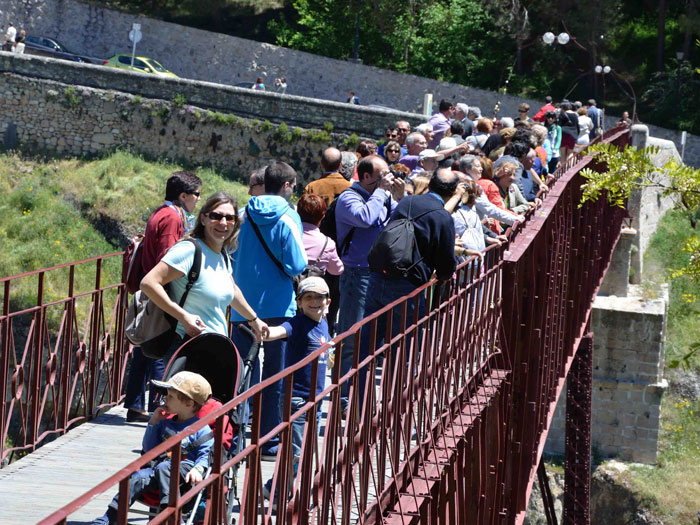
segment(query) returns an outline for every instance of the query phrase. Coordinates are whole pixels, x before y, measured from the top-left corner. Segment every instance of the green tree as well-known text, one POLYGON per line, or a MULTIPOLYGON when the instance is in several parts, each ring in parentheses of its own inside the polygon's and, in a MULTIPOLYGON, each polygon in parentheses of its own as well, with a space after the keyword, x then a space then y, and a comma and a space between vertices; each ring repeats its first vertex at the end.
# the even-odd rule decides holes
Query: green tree
MULTIPOLYGON (((582 171, 582 175, 587 181, 582 187, 583 192, 580 207, 584 202, 596 200, 604 196, 611 205, 624 207, 628 198, 633 191, 645 188, 655 188, 660 190, 664 196, 673 196, 678 206, 682 208, 693 230, 697 229, 700 218, 700 170, 672 160, 661 167, 655 167, 650 158, 659 151, 657 147, 649 147, 639 150, 630 146, 621 150, 612 144, 606 143, 599 143, 588 147, 587 153, 593 155, 599 165, 604 166, 603 170, 597 171, 587 168, 582 171)), ((674 275, 690 275, 700 284, 700 241, 696 235, 685 247, 691 252, 690 264, 685 268, 675 269, 674 275)))

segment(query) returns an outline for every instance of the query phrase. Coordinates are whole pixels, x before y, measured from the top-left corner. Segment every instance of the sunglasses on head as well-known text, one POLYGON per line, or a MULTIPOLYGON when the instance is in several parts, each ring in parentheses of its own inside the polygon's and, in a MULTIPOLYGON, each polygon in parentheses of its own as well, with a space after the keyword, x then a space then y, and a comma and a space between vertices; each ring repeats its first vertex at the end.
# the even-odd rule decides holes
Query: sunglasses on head
POLYGON ((225 219, 227 223, 235 222, 235 221, 237 217, 234 215, 227 214, 223 214, 218 212, 211 212, 207 213, 207 215, 211 220, 219 222, 223 217, 225 219))

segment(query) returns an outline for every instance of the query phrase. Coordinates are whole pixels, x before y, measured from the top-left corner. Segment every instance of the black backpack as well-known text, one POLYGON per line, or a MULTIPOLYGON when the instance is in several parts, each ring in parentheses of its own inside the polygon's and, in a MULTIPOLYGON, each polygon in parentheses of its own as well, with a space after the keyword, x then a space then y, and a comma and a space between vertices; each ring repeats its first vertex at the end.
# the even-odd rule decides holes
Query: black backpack
MULTIPOLYGON (((337 244, 336 206, 339 198, 344 192, 349 190, 356 191, 349 187, 335 197, 335 198, 328 207, 324 216, 319 226, 319 230, 325 235, 331 239, 337 244)), ((339 256, 343 255, 343 249, 348 247, 354 233, 355 228, 353 226, 344 240, 343 246, 339 246, 337 251, 339 256)))
POLYGON ((392 219, 381 232, 373 244, 367 258, 371 270, 395 278, 406 278, 411 270, 423 260, 416 243, 414 221, 419 218, 435 210, 429 210, 415 217, 411 217, 411 209, 413 197, 410 198, 407 217, 392 219))

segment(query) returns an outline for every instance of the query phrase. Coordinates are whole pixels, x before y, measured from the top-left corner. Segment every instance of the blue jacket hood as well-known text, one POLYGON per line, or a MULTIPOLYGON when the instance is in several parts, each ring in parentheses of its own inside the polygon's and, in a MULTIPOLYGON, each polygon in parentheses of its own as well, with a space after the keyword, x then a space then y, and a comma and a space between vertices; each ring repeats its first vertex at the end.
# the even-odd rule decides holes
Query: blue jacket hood
POLYGON ((248 202, 248 210, 254 222, 260 226, 276 223, 282 215, 292 209, 288 201, 281 197, 276 195, 264 195, 252 197, 248 202))

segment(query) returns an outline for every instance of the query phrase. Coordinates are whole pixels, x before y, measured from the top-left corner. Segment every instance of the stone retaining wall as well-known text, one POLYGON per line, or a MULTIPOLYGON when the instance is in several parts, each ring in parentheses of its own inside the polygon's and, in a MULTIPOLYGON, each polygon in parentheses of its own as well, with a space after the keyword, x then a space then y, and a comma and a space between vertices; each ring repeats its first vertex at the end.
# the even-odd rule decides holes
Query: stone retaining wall
POLYGON ((416 114, 376 109, 315 99, 264 92, 193 80, 154 76, 149 74, 30 55, 18 55, 0 51, 0 72, 15 73, 29 77, 54 80, 65 84, 95 88, 106 90, 111 89, 126 93, 169 101, 182 96, 188 103, 209 109, 234 113, 240 116, 286 123, 297 126, 321 128, 328 121, 339 131, 373 137, 383 136, 386 125, 400 119, 408 120, 413 126, 421 123, 423 118, 416 114))
POLYGON ((84 87, 79 88, 50 80, 36 79, 5 73, 0 78, 0 136, 4 135, 9 123, 13 123, 22 149, 80 156, 91 156, 118 149, 126 149, 162 160, 166 159, 192 166, 207 165, 240 178, 273 159, 286 161, 296 168, 304 183, 320 176, 319 160, 322 150, 332 145, 345 149, 347 136, 326 131, 297 128, 207 111, 193 106, 177 107, 173 102, 145 98, 124 93, 84 87))
MULTIPOLYGON (((136 53, 155 58, 179 76, 230 85, 244 81, 253 82, 257 76, 263 76, 269 87, 277 76, 286 76, 289 85, 287 93, 304 97, 344 102, 351 88, 358 94, 363 104, 377 104, 410 112, 422 112, 423 95, 430 92, 436 102, 443 98, 480 107, 484 115, 490 116, 496 103, 500 99, 501 115, 515 116, 519 104, 525 100, 534 108, 540 108, 541 102, 421 77, 394 72, 351 62, 332 59, 276 46, 123 13, 75 0, 0 0, 0 11, 17 26, 27 29, 28 33, 56 38, 78 53, 103 58, 131 51, 131 44, 127 36, 133 22, 141 23, 143 36, 136 53)), ((684 161, 700 168, 700 137, 690 135, 684 161)), ((673 141, 680 152, 680 132, 649 125, 651 136, 673 141)), ((279 119, 289 121, 305 114, 305 109, 279 115, 279 119)), ((612 126, 617 118, 611 115, 606 121, 612 126)), ((337 122, 336 129, 350 129, 337 122)), ((263 107, 272 99, 261 98, 263 107)), ((158 98, 171 99, 175 93, 158 98)), ((259 118, 271 119, 266 114, 259 118)))

